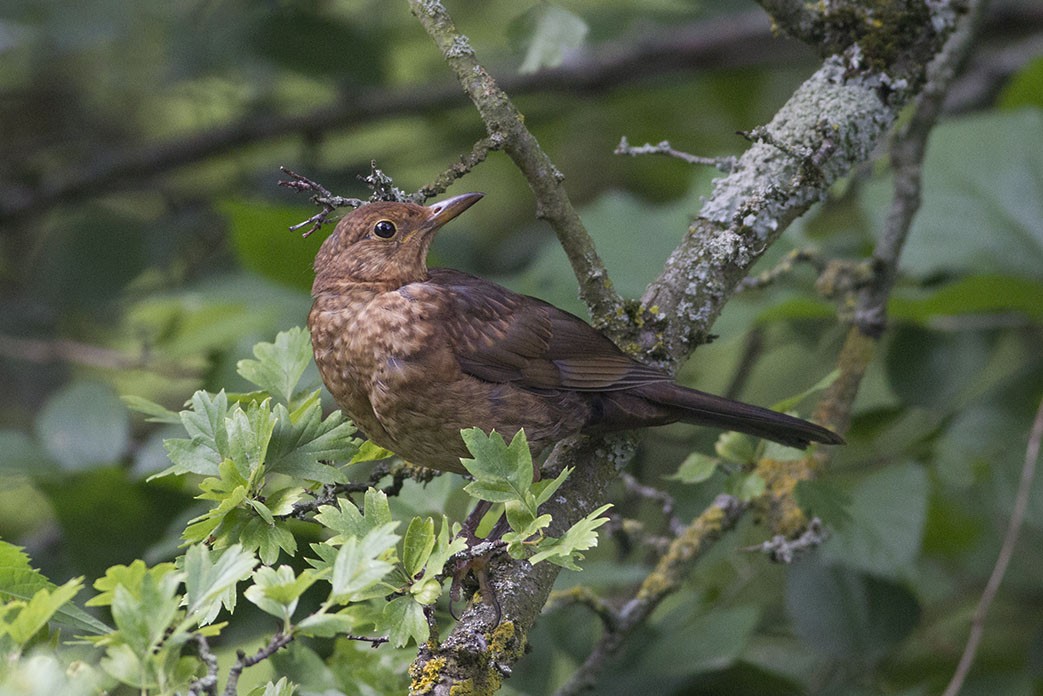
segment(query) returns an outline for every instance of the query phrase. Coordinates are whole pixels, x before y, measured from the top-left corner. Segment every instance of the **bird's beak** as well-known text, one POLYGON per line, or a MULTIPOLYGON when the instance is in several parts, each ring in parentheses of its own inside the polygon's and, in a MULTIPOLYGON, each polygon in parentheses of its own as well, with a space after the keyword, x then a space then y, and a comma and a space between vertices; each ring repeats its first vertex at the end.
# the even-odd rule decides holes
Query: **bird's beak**
POLYGON ((429 224, 435 229, 439 228, 466 210, 483 197, 483 193, 472 192, 461 194, 433 204, 427 207, 429 224))

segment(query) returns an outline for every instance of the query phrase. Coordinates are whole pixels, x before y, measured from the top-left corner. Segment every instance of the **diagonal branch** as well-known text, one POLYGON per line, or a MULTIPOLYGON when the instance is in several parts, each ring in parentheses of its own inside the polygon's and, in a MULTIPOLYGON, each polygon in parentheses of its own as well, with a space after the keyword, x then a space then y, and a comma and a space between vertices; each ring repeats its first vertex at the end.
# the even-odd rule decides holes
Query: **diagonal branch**
POLYGON ((563 185, 564 177, 540 146, 535 137, 525 126, 522 115, 484 67, 479 62, 467 38, 459 32, 442 3, 435 1, 409 0, 412 12, 441 50, 445 60, 474 104, 492 137, 500 141, 505 152, 524 175, 536 198, 536 215, 551 224, 580 284, 580 295, 588 307, 595 322, 603 324, 621 314, 622 302, 609 281, 605 267, 597 253, 592 240, 573 206, 563 185))

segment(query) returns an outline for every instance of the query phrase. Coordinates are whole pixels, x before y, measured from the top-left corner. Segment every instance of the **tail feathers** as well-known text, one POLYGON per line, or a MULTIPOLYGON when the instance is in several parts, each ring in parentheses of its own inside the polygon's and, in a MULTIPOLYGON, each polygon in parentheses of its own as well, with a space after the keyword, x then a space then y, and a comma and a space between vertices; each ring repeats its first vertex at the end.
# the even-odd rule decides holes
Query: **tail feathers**
POLYGON ((737 431, 774 441, 791 447, 805 448, 812 442, 835 445, 844 443, 843 438, 826 428, 807 421, 768 409, 668 383, 662 383, 644 386, 630 391, 639 395, 656 407, 659 423, 679 421, 737 431))

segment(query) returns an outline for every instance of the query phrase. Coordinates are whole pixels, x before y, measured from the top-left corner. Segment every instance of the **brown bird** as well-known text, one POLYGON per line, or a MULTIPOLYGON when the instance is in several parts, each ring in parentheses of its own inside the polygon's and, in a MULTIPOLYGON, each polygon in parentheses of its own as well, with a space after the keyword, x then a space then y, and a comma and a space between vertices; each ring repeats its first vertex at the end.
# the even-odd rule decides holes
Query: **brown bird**
POLYGON ((314 303, 308 319, 316 361, 323 380, 341 408, 372 441, 418 465, 464 473, 459 458, 468 456, 459 430, 475 426, 510 437, 523 427, 534 455, 570 435, 622 430, 682 421, 744 432, 795 447, 805 447, 811 442, 842 444, 842 438, 824 427, 784 414, 680 386, 666 373, 635 361, 582 319, 542 301, 456 270, 427 268, 426 258, 436 231, 480 199, 482 193, 466 193, 429 206, 397 202, 373 202, 346 215, 321 247, 315 259, 314 303))

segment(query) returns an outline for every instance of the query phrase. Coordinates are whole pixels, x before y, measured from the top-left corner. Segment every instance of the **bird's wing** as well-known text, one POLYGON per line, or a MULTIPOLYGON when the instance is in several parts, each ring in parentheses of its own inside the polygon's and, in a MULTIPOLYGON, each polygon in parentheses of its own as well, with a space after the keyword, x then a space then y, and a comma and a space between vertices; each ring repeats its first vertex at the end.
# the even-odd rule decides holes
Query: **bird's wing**
POLYGON ((491 282, 449 269, 432 269, 429 283, 438 287, 443 301, 441 323, 462 371, 489 382, 510 382, 527 389, 538 390, 567 389, 585 391, 612 391, 672 380, 666 374, 637 362, 618 349, 612 342, 581 319, 540 300, 515 293, 491 282))

